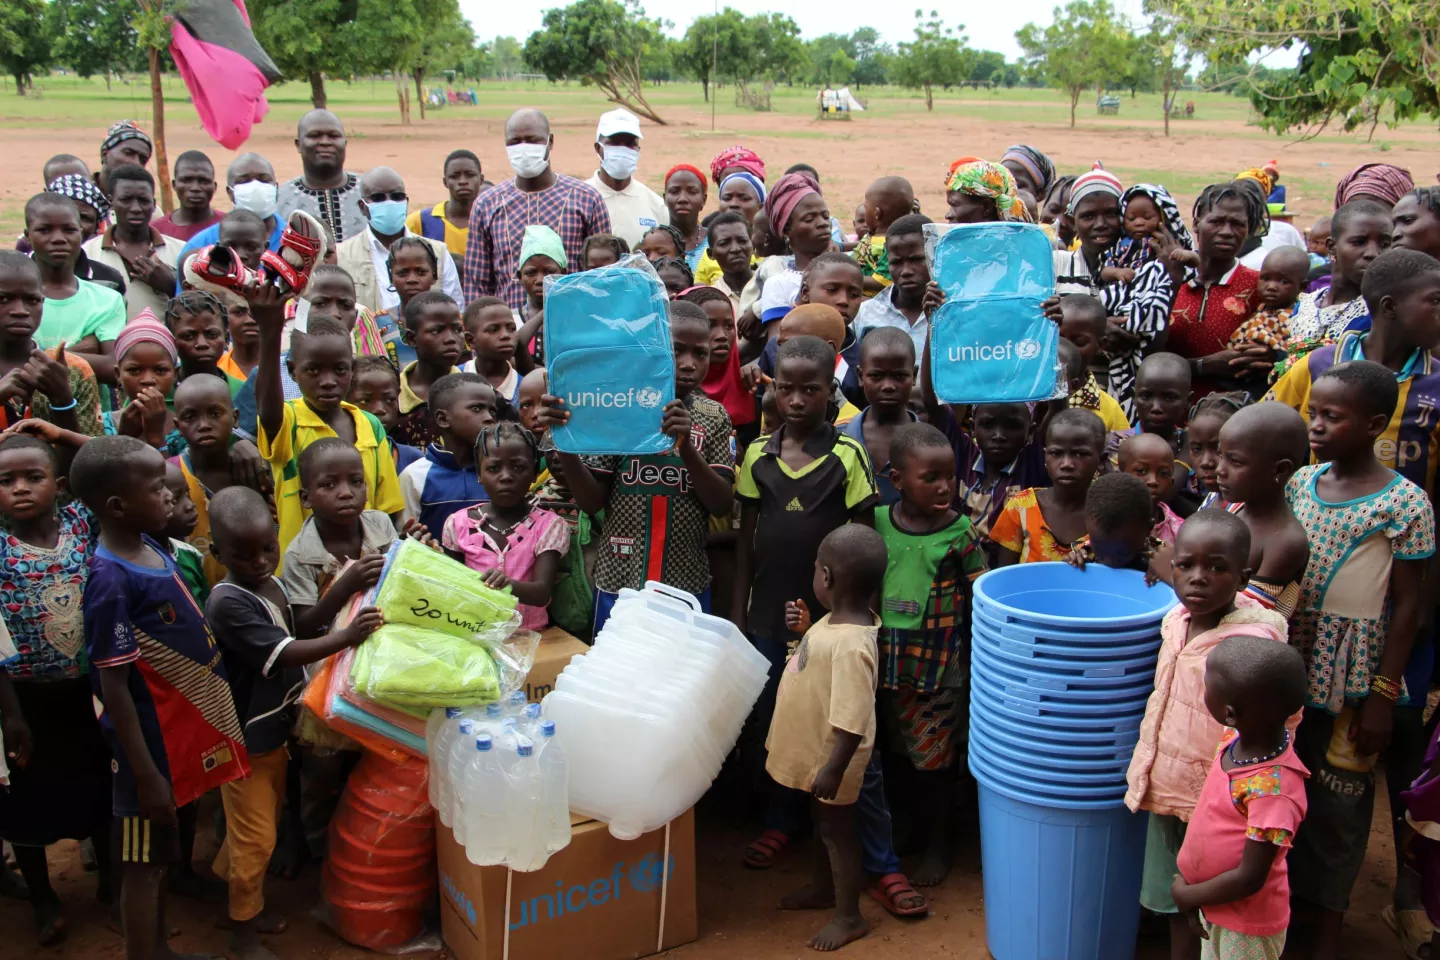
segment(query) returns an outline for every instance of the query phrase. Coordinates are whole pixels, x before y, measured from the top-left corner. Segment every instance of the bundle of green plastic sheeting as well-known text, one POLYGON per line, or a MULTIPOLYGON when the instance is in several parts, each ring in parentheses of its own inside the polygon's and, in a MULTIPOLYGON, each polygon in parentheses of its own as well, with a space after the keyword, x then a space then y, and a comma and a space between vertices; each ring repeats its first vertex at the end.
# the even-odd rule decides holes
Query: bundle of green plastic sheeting
POLYGON ((432 630, 401 624, 386 624, 370 636, 357 650, 351 672, 351 682, 357 693, 379 703, 407 711, 449 706, 463 706, 494 702, 501 697, 499 675, 493 659, 482 645, 432 630))
POLYGON ((374 599, 389 624, 407 624, 472 640, 490 633, 496 633, 495 642, 501 642, 515 624, 516 599, 510 594, 487 587, 479 573, 411 538, 402 538, 393 549, 374 599))

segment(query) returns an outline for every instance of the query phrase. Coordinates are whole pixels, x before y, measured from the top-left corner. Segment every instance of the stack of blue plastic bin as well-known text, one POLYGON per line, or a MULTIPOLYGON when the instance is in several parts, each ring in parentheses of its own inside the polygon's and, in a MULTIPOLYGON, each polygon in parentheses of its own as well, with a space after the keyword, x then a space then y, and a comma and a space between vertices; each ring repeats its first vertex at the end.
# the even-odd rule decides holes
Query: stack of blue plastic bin
POLYGON ((1153 682, 1162 618, 1177 600, 1166 585, 1146 586, 1142 574, 1092 565, 1084 572, 1057 562, 1002 567, 981 577, 974 586, 969 768, 978 782, 988 948, 996 960, 1128 960, 1133 954, 1140 909, 1138 900, 1146 830, 1144 817, 1125 808, 1126 774, 1153 682))

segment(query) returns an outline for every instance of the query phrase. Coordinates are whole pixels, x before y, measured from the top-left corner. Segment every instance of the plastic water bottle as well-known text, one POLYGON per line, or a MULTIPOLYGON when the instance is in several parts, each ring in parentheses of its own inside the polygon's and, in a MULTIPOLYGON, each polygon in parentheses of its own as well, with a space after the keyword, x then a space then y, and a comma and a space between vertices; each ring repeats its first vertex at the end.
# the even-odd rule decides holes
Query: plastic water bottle
POLYGON ((555 739, 555 722, 550 720, 545 720, 540 723, 541 738, 541 748, 537 762, 538 770, 542 783, 543 809, 545 813, 544 847, 548 852, 553 853, 567 846, 571 838, 571 827, 568 790, 568 763, 561 743, 555 739))
MULTIPOLYGON (((519 726, 522 733, 534 741, 540 737, 541 707, 540 703, 527 703, 519 720, 519 726)), ((537 743, 536 757, 539 756, 541 745, 537 743)))
POLYGON ((461 716, 461 709, 453 707, 447 707, 442 710, 438 709, 432 711, 426 725, 426 739, 429 768, 428 799, 432 808, 438 809, 440 804, 440 786, 443 779, 444 765, 437 759, 444 756, 447 748, 458 730, 458 721, 461 716))
POLYGON ((502 700, 505 716, 512 717, 517 717, 521 716, 527 703, 526 696, 523 690, 514 690, 502 700))
POLYGON ((471 863, 482 866, 502 863, 505 858, 505 812, 506 783, 500 764, 499 756, 491 736, 482 734, 475 738, 476 751, 467 767, 464 785, 466 830, 466 854, 471 863))
POLYGON ((440 759, 442 765, 439 801, 436 810, 445 826, 453 827, 452 812, 456 799, 457 792, 455 788, 463 763, 462 759, 469 751, 462 750, 473 742, 474 721, 467 718, 460 720, 458 728, 459 735, 443 745, 445 749, 440 759))
POLYGON ((538 869, 546 859, 543 810, 541 803, 541 782, 533 753, 535 744, 527 738, 519 737, 507 773, 506 812, 507 834, 506 861, 512 869, 519 871, 532 871, 538 869))

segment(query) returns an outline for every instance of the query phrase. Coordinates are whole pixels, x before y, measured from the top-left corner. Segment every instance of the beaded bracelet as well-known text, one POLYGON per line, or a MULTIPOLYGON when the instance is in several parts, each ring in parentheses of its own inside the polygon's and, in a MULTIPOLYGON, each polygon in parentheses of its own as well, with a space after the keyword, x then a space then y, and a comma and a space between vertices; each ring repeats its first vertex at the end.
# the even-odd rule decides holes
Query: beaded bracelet
POLYGON ((1398 701, 1402 693, 1402 686, 1395 681, 1377 674, 1372 680, 1371 692, 1379 695, 1393 702, 1398 701))

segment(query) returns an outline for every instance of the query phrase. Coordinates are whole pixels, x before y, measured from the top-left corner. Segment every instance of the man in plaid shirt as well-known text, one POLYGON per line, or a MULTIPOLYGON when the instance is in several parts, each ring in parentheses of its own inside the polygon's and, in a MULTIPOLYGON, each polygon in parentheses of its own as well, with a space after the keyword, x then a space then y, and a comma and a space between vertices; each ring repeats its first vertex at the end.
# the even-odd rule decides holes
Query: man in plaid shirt
POLYGON ((555 172, 549 164, 553 139, 546 116, 533 107, 514 112, 505 125, 506 151, 516 177, 483 193, 473 206, 469 222, 469 238, 464 264, 466 299, 472 301, 481 296, 497 296, 518 311, 526 298, 518 278, 518 258, 526 225, 547 225, 562 238, 572 273, 584 269, 581 257, 585 237, 611 231, 611 221, 601 194, 583 181, 555 172))

